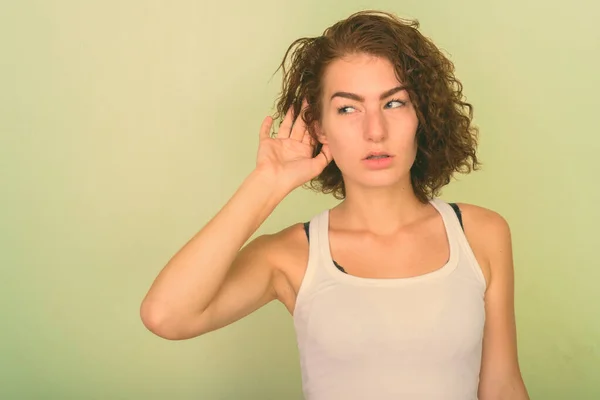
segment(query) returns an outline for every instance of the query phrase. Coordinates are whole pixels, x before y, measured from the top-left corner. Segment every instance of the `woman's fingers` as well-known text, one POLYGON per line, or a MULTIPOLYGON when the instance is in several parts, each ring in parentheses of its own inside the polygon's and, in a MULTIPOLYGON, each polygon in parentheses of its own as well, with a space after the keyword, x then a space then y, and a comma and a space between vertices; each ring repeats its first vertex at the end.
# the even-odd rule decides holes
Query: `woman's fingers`
POLYGON ((276 137, 281 139, 290 137, 290 132, 292 128, 293 118, 293 112, 292 107, 290 107, 287 112, 281 124, 277 133, 276 137))
POLYGON ((312 162, 313 174, 319 174, 329 165, 332 160, 332 157, 328 145, 323 145, 320 152, 317 156, 313 158, 312 162))
POLYGON ((302 139, 302 143, 308 145, 312 147, 314 147, 314 141, 308 131, 307 130, 303 138, 302 139))
POLYGON ((293 106, 288 108, 288 110, 278 130, 276 137, 280 139, 288 138, 303 142, 305 137, 309 136, 306 125, 302 117, 308 106, 308 102, 304 99, 300 113, 297 117, 293 114, 293 106))
POLYGON ((320 155, 322 153, 325 159, 325 166, 326 166, 333 160, 332 155, 330 151, 329 146, 326 144, 324 144, 321 149, 320 155))
POLYGON ((271 127, 273 123, 273 119, 271 116, 267 116, 263 121, 260 128, 259 134, 259 138, 260 140, 267 139, 270 137, 270 133, 271 127))
POLYGON ((303 116, 308 106, 307 100, 304 100, 302 104, 301 110, 298 116, 295 120, 290 136, 290 138, 299 141, 303 141, 304 135, 308 134, 306 124, 304 123, 303 116))

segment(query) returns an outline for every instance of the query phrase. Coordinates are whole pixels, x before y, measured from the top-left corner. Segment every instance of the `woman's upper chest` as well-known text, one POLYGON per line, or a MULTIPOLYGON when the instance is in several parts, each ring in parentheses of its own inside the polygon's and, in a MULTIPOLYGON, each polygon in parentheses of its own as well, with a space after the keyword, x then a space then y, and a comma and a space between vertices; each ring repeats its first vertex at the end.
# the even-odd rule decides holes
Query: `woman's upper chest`
MULTIPOLYGON (((416 229, 386 238, 377 238, 340 231, 334 229, 329 232, 328 243, 332 260, 348 274, 358 277, 384 279, 405 278, 428 274, 444 267, 450 256, 449 238, 441 220, 434 219, 416 229)), ((280 254, 274 281, 278 299, 292 312, 296 298, 304 278, 309 258, 309 241, 301 224, 297 224, 291 231, 285 246, 286 251, 280 254)), ((485 232, 482 232, 477 220, 471 218, 468 205, 461 205, 465 222, 464 235, 487 282, 491 280, 491 270, 485 251, 485 232)))

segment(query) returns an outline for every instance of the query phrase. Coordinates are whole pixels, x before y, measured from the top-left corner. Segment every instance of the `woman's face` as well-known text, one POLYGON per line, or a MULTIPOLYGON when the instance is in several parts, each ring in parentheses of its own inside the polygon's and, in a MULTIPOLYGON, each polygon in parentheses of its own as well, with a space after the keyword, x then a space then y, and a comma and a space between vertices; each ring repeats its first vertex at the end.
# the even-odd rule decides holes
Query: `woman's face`
POLYGON ((402 89, 402 83, 397 79, 393 65, 386 59, 363 54, 359 54, 338 59, 328 66, 324 76, 322 118, 318 129, 320 141, 329 145, 333 158, 342 172, 346 185, 355 182, 362 186, 386 186, 410 180, 409 171, 415 159, 417 147, 416 138, 418 120, 415 110, 407 92, 402 89), (390 157, 378 158, 367 158, 371 152, 386 154, 390 157))

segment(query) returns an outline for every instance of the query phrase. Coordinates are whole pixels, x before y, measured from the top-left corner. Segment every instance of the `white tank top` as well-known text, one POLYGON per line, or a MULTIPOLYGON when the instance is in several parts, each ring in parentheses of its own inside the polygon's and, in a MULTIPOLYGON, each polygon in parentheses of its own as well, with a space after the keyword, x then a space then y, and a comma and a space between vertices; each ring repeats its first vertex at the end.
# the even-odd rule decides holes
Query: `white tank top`
POLYGON ((466 400, 477 399, 485 315, 484 306, 485 279, 464 234, 458 218, 450 205, 439 199, 429 201, 442 216, 449 242, 450 256, 446 264, 433 272, 411 278, 389 279, 361 278, 344 273, 335 266, 331 256, 329 244, 329 209, 311 218, 309 229, 309 261, 297 298, 293 316, 300 356, 303 392, 306 400, 385 400, 389 399, 466 400))

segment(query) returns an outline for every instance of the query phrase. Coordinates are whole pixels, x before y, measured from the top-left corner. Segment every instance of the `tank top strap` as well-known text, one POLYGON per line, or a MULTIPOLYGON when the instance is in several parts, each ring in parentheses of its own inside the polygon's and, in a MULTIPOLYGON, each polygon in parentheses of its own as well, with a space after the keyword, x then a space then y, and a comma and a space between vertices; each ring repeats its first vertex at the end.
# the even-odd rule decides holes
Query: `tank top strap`
POLYGON ((485 287, 487 284, 481 268, 475 256, 466 236, 464 229, 464 224, 462 218, 456 211, 457 206, 452 205, 439 198, 434 198, 431 202, 440 212, 448 223, 447 230, 448 236, 453 236, 449 240, 456 242, 460 250, 460 255, 464 262, 460 263, 461 268, 468 268, 475 274, 475 278, 485 287))
POLYGON ((311 287, 315 280, 319 281, 321 277, 316 277, 316 275, 323 274, 322 267, 323 263, 322 254, 322 235, 323 225, 325 225, 325 234, 328 234, 328 222, 327 217, 329 209, 326 209, 315 215, 309 221, 308 226, 305 225, 305 229, 308 231, 309 243, 309 255, 307 264, 303 279, 297 294, 296 307, 293 314, 296 315, 298 309, 302 304, 306 303, 305 297, 312 292, 311 287))
MULTIPOLYGON (((316 284, 320 286, 332 280, 347 279, 339 276, 337 272, 346 272, 340 268, 336 268, 335 260, 331 258, 329 238, 329 209, 325 209, 311 218, 308 225, 309 249, 309 258, 304 278, 298 293, 298 298, 302 297, 302 292, 316 284), (339 269, 333 273, 333 269, 339 269)), ((465 235, 462 222, 453 206, 449 203, 439 198, 434 198, 429 201, 437 210, 442 217, 450 250, 450 257, 447 270, 452 270, 457 264, 459 269, 463 269, 486 287, 485 278, 465 235)), ((371 282, 385 282, 381 280, 371 279, 371 282)), ((393 283, 394 280, 387 280, 393 283)), ((353 278, 348 276, 348 280, 353 278)))

